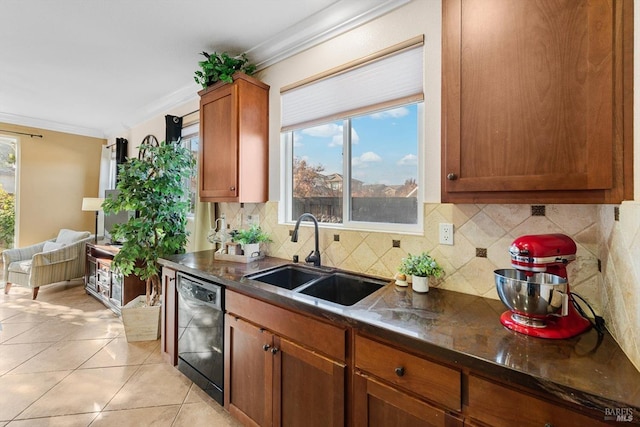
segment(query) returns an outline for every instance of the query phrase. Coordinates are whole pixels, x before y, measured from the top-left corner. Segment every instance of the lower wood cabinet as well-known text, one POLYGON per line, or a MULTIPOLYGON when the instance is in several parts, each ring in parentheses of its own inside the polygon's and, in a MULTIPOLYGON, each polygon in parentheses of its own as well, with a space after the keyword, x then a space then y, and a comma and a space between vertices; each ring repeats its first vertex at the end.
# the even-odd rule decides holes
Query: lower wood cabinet
POLYGON ((604 421, 604 414, 601 419, 596 419, 550 402, 496 383, 492 381, 470 374, 468 382, 469 391, 468 416, 472 419, 494 427, 537 427, 541 426, 554 427, 586 427, 607 425, 604 421))
POLYGON ((240 420, 246 425, 252 425, 265 426, 272 425, 273 414, 272 395, 273 381, 272 354, 269 350, 272 343, 272 336, 263 329, 229 314, 225 316, 225 368, 224 389, 225 406, 234 417, 240 420))
POLYGON ((354 413, 354 426, 462 426, 462 375, 460 371, 389 345, 357 334, 355 340, 355 368, 353 397, 354 413))
POLYGON ((345 391, 346 365, 344 359, 337 360, 323 353, 323 344, 336 339, 344 346, 345 334, 344 330, 227 290, 227 313, 225 320, 225 406, 233 416, 246 425, 273 426, 343 426, 345 422, 345 391), (284 332, 289 332, 294 336, 301 325, 314 325, 326 334, 314 335, 310 329, 305 329, 309 341, 317 343, 318 347, 314 348, 284 336, 284 332), (254 320, 263 316, 264 324, 260 325, 245 320, 244 315, 254 320), (286 318, 294 319, 289 323, 286 318))
POLYGON ((376 426, 400 426, 423 427, 446 427, 463 426, 463 420, 423 401, 408 395, 396 388, 391 387, 362 374, 355 374, 354 379, 354 390, 353 394, 354 418, 353 426, 357 427, 376 426))
POLYGON ((457 370, 441 364, 418 356, 401 349, 356 334, 355 347, 355 365, 358 370, 368 373, 395 386, 409 391, 453 411, 461 411, 461 372, 457 370))
POLYGON ((161 353, 164 361, 172 365, 176 366, 178 361, 177 348, 177 298, 176 275, 176 271, 167 267, 163 267, 161 281, 162 279, 162 296, 163 300, 161 310, 161 353))

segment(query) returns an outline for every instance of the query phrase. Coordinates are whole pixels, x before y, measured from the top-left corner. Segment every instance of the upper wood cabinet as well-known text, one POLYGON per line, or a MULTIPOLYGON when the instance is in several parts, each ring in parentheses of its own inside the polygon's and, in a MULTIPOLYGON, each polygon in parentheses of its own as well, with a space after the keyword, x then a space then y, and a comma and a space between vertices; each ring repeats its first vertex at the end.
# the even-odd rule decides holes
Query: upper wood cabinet
POLYGON ((617 203, 632 196, 632 114, 633 0, 563 0, 559 1, 527 0, 443 0, 442 150, 442 198, 443 202, 524 203, 617 203))
POLYGON ((255 203, 266 202, 268 198, 268 104, 269 86, 242 73, 235 73, 233 84, 218 83, 200 92, 200 168, 199 193, 201 201, 214 202, 250 202, 255 203))

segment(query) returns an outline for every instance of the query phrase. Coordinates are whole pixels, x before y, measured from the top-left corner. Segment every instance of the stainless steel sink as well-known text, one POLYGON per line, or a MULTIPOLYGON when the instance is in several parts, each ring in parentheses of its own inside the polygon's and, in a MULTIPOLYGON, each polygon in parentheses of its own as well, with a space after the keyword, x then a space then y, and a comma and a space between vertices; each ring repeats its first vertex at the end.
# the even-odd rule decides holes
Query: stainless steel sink
POLYGON ((388 284, 387 282, 356 274, 330 270, 324 271, 295 264, 290 264, 246 275, 246 278, 275 286, 292 291, 296 294, 319 299, 344 306, 351 306, 388 284))
POLYGON ((276 286, 282 288, 292 290, 320 278, 326 277, 327 274, 302 267, 303 266, 289 265, 278 267, 278 268, 261 272, 250 274, 246 276, 247 278, 276 286))
POLYGON ((388 284, 386 282, 356 275, 340 273, 335 273, 327 277, 319 280, 305 287, 298 292, 301 294, 307 295, 344 306, 351 306, 388 284))

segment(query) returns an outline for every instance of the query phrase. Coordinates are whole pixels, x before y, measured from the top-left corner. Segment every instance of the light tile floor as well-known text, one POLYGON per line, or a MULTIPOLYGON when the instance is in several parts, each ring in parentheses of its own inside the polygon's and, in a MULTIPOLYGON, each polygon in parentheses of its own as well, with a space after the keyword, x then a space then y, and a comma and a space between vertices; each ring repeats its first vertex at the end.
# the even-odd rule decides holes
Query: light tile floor
POLYGON ((239 425, 227 412, 175 368, 163 362, 160 355, 160 341, 127 343, 120 318, 85 292, 81 280, 41 287, 36 301, 31 300, 31 291, 14 285, 7 296, 0 290, 0 426, 21 427, 59 426, 70 427, 90 426, 94 427, 111 426, 125 427, 154 426, 162 427, 235 426, 239 425))

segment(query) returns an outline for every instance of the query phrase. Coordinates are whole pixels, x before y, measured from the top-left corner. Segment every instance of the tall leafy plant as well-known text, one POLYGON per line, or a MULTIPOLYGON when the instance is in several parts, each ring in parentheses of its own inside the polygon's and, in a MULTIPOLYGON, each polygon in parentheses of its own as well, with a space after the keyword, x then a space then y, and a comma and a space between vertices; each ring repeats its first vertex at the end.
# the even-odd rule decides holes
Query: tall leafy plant
POLYGON ((156 305, 160 294, 159 258, 178 253, 183 253, 188 237, 186 216, 189 208, 189 195, 185 181, 192 176, 195 161, 190 151, 179 143, 157 142, 154 136, 146 137, 140 146, 138 158, 131 158, 119 168, 117 188, 119 192, 115 198, 107 198, 103 203, 103 209, 108 215, 124 211, 135 211, 136 215, 123 224, 116 225, 112 232, 115 239, 124 243, 114 258, 114 265, 122 274, 127 275, 132 273, 146 281, 147 305, 156 305))

